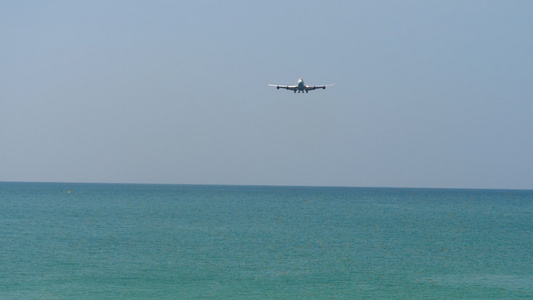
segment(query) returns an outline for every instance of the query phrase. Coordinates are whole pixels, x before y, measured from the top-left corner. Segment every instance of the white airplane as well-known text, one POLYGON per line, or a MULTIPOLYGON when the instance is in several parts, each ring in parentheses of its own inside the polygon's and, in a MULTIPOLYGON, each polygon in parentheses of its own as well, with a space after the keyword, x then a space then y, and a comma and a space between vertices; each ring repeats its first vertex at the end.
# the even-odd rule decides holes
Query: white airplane
POLYGON ((299 79, 298 80, 297 85, 289 86, 285 85, 281 85, 269 84, 269 86, 273 86, 277 88, 278 89, 283 89, 290 90, 294 91, 294 93, 298 92, 299 93, 308 93, 309 90, 322 89, 326 89, 327 86, 333 86, 334 84, 323 85, 313 86, 306 86, 302 78, 301 78, 299 79))

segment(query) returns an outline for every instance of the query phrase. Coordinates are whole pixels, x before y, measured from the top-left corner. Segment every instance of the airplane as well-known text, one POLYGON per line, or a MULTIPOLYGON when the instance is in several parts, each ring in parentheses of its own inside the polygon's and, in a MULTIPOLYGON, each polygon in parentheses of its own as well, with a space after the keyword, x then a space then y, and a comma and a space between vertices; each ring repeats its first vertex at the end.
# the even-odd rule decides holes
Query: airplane
POLYGON ((278 89, 283 89, 290 90, 294 91, 294 93, 298 92, 299 93, 308 93, 309 90, 322 89, 326 89, 327 86, 333 86, 334 84, 323 85, 313 86, 306 86, 302 78, 301 78, 299 79, 298 80, 297 85, 289 86, 285 85, 281 85, 269 84, 269 86, 273 86, 277 88, 278 89))

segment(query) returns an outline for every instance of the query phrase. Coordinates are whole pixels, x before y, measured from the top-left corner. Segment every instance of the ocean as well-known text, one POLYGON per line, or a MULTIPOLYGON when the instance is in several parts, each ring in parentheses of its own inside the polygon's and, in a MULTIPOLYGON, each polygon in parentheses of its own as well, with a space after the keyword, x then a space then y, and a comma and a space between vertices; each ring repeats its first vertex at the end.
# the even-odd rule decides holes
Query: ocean
POLYGON ((316 187, 223 186, 44 183, 4 183, 0 184, 0 299, 506 299, 533 298, 533 191, 316 187))

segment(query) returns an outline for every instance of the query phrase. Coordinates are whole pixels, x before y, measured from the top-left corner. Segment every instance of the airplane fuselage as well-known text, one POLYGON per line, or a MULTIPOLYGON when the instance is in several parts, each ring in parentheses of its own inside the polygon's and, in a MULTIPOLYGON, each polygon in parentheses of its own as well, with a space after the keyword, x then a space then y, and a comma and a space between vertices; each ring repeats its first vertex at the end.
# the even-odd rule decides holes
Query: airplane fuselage
POLYGON ((297 86, 298 91, 302 91, 306 90, 306 87, 304 82, 302 78, 301 77, 298 81, 297 86))

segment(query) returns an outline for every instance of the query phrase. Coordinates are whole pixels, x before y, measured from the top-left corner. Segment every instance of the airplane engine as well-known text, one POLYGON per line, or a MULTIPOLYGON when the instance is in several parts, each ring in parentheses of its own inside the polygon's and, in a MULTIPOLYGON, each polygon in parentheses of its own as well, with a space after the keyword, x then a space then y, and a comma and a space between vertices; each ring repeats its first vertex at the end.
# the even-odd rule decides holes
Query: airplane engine
POLYGON ((278 85, 277 87, 278 91, 280 87, 278 85))

